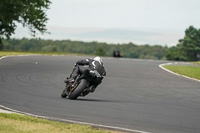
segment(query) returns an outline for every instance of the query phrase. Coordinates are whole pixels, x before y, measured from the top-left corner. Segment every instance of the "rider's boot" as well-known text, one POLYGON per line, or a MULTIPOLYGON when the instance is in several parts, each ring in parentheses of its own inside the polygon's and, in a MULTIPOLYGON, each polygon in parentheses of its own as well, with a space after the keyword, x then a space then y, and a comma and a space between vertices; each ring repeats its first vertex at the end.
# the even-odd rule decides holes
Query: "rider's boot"
POLYGON ((96 86, 92 85, 90 88, 90 92, 94 92, 96 88, 96 86))

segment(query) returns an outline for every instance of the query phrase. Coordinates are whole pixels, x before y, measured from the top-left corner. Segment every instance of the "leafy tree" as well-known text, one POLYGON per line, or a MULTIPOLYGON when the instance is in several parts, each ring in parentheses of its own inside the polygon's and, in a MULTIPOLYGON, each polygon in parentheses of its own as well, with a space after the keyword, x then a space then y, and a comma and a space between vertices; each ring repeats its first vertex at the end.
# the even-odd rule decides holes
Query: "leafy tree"
POLYGON ((9 38, 14 32, 17 26, 18 25, 15 24, 20 23, 24 26, 22 27, 28 27, 30 30, 32 35, 35 36, 38 31, 42 33, 43 33, 47 32, 46 25, 48 19, 45 13, 45 10, 48 9, 50 4, 51 4, 50 0, 1 0, 0 3, 0 50, 3 50, 3 46, 2 39, 3 38, 5 37, 9 39, 9 38))
POLYGON ((181 49, 175 46, 174 46, 170 48, 169 47, 168 53, 167 51, 166 58, 169 60, 173 60, 182 61, 186 61, 187 59, 183 54, 181 50, 179 50, 181 49))
POLYGON ((187 29, 186 29, 184 38, 179 40, 179 42, 176 47, 174 47, 170 48, 166 56, 167 59, 172 60, 177 60, 194 61, 199 60, 200 50, 200 29, 197 29, 192 26, 191 26, 187 29))
POLYGON ((192 26, 190 26, 187 30, 186 28, 185 35, 184 39, 179 40, 179 44, 177 45, 181 48, 180 49, 186 57, 188 59, 186 60, 193 61, 198 60, 198 54, 200 54, 200 29, 197 29, 192 26))

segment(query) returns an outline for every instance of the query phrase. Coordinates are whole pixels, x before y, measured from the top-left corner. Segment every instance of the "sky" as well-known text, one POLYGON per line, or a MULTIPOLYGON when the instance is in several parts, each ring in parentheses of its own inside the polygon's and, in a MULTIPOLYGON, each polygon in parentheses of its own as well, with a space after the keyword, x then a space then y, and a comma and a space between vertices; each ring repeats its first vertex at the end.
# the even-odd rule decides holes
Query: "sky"
MULTIPOLYGON (((83 41, 87 41, 89 42, 94 41, 112 43, 120 44, 127 43, 131 42, 140 45, 144 44, 157 45, 155 44, 162 45, 172 46, 177 44, 179 39, 183 39, 185 30, 191 25, 199 29, 200 27, 200 0, 51 0, 52 4, 50 5, 50 9, 46 11, 47 15, 49 19, 47 25, 48 30, 52 34, 39 34, 36 36, 44 39, 48 39, 61 40, 66 39, 83 41)), ((25 28, 19 25, 16 30, 16 34, 11 37, 18 38, 26 37, 30 38, 30 32, 25 28)))

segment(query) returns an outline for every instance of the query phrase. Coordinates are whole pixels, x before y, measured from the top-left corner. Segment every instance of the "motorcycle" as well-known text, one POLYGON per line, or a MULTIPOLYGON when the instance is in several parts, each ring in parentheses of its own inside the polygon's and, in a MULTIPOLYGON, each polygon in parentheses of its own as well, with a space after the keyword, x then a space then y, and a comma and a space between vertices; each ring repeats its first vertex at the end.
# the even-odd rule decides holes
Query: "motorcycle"
POLYGON ((83 97, 89 94, 90 93, 94 92, 95 88, 93 84, 97 78, 102 78, 102 76, 95 70, 85 70, 81 76, 80 74, 74 79, 76 80, 72 83, 68 82, 67 80, 66 85, 66 86, 64 90, 62 91, 61 96, 62 98, 66 98, 68 96, 69 99, 73 99, 74 100, 78 98, 79 96, 83 96, 83 97))

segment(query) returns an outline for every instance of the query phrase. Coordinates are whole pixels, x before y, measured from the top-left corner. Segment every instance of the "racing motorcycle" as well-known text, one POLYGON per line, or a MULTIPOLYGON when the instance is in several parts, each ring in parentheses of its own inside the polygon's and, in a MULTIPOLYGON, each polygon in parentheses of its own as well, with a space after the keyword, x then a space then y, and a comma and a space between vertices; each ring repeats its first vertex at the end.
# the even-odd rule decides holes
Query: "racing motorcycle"
POLYGON ((102 78, 102 76, 95 70, 85 70, 81 76, 80 74, 74 79, 76 80, 72 83, 71 83, 68 81, 64 82, 66 83, 66 87, 65 88, 61 94, 62 99, 63 98, 66 98, 68 96, 69 99, 73 99, 74 100, 78 98, 80 96, 85 96, 89 94, 90 93, 94 92, 95 88, 93 83, 95 82, 97 78, 102 78))

